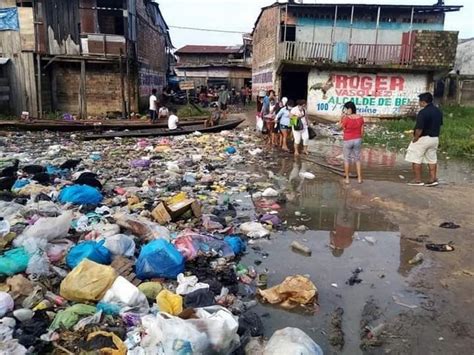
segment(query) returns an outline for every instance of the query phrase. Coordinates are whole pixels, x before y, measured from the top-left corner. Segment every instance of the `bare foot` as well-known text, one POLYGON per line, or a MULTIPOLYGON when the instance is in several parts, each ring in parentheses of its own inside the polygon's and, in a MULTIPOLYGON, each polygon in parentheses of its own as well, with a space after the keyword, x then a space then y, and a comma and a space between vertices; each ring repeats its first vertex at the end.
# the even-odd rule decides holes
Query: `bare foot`
POLYGON ((358 180, 358 183, 361 184, 363 183, 363 180, 358 180))
POLYGON ((344 180, 345 184, 349 184, 350 182, 349 178, 345 178, 344 180))

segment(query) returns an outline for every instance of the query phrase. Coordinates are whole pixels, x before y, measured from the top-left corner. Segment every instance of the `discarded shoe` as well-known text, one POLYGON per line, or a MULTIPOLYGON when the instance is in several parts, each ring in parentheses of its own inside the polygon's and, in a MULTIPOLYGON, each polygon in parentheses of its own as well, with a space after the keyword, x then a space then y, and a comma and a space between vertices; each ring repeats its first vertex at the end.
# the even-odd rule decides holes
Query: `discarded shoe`
POLYGON ((445 252, 453 251, 455 250, 450 241, 450 243, 445 244, 441 243, 440 244, 432 243, 428 243, 425 245, 427 249, 434 251, 445 252))
POLYGON ((449 229, 455 229, 460 228, 460 225, 458 225, 452 222, 444 222, 440 224, 439 227, 449 229))

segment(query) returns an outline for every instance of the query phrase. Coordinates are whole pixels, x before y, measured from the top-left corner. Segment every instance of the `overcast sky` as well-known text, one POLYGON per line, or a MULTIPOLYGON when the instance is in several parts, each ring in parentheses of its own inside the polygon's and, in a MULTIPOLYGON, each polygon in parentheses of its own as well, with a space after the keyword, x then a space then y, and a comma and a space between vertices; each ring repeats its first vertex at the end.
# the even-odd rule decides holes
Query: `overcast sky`
MULTIPOLYGON (((241 32, 251 32, 261 7, 272 4, 276 0, 156 0, 159 4, 164 17, 169 26, 216 29, 241 32)), ((179 48, 187 44, 233 45, 242 43, 242 38, 240 34, 209 32, 171 28, 171 38, 175 47, 179 48)), ((473 17, 474 13, 474 0, 445 0, 446 5, 464 5, 460 12, 446 13, 445 30, 460 30, 460 38, 474 37, 473 17)), ((356 3, 432 5, 437 0, 366 0, 364 1, 352 1, 356 3)), ((335 0, 327 1, 317 0, 318 3, 350 3, 350 0, 335 0)), ((304 0, 305 3, 315 3, 315 0, 304 0)))

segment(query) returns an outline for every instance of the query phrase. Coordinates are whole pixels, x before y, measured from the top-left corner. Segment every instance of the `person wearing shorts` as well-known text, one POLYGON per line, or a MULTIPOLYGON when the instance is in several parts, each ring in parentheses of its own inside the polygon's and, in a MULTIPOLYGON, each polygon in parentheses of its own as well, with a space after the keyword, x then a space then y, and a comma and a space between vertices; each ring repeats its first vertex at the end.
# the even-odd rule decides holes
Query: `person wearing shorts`
POLYGON ((441 127, 443 124, 443 116, 442 111, 433 104, 433 95, 428 92, 419 95, 419 104, 422 108, 418 114, 414 130, 414 138, 408 147, 405 159, 408 162, 412 163, 412 167, 414 174, 414 180, 408 183, 410 186, 437 186, 439 183, 437 177, 437 151, 439 143, 439 138, 441 127), (428 164, 430 177, 429 181, 425 183, 422 180, 422 164, 428 164))
POLYGON ((290 130, 290 112, 294 105, 293 101, 289 100, 284 96, 281 101, 282 103, 282 107, 276 116, 276 120, 275 124, 278 125, 280 131, 282 136, 281 141, 281 148, 285 151, 289 151, 287 144, 288 134, 290 130))
POLYGON ((303 143, 303 154, 309 154, 308 151, 309 138, 308 123, 306 115, 306 100, 298 100, 296 106, 290 111, 291 117, 302 120, 303 126, 303 130, 296 130, 294 125, 292 125, 292 130, 294 141, 294 155, 296 156, 300 155, 299 150, 300 144, 303 143))
POLYGON ((362 116, 357 114, 355 104, 351 101, 344 103, 343 110, 343 116, 339 124, 340 124, 343 130, 343 146, 344 168, 344 180, 347 185, 350 181, 349 178, 350 166, 355 163, 359 183, 362 183, 361 162, 361 155, 362 139, 364 132, 364 120, 362 116))

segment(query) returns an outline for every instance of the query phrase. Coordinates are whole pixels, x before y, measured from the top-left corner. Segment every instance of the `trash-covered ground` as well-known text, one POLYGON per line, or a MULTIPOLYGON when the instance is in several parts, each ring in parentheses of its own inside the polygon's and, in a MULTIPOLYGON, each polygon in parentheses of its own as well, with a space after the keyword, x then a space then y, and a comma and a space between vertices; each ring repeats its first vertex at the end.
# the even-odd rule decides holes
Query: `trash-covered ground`
MULTIPOLYGON (((338 145, 327 141, 312 142, 310 160, 295 160, 287 155, 268 151, 250 129, 211 135, 194 135, 183 137, 84 142, 76 135, 42 133, 1 136, 0 226, 0 353, 77 353, 101 350, 116 354, 263 353, 267 354, 298 353, 303 354, 381 352, 388 351, 403 327, 403 323, 391 321, 400 314, 423 311, 432 300, 411 286, 411 272, 431 266, 430 260, 418 260, 419 246, 411 234, 400 237, 399 228, 387 219, 373 203, 382 201, 377 195, 368 200, 352 189, 343 188, 337 175, 310 161, 317 158, 325 163, 339 164, 338 145)), ((369 156, 385 171, 398 160, 376 151, 369 156)), ((403 182, 401 171, 394 179, 403 182)), ((376 168, 369 174, 378 175, 376 168)))

